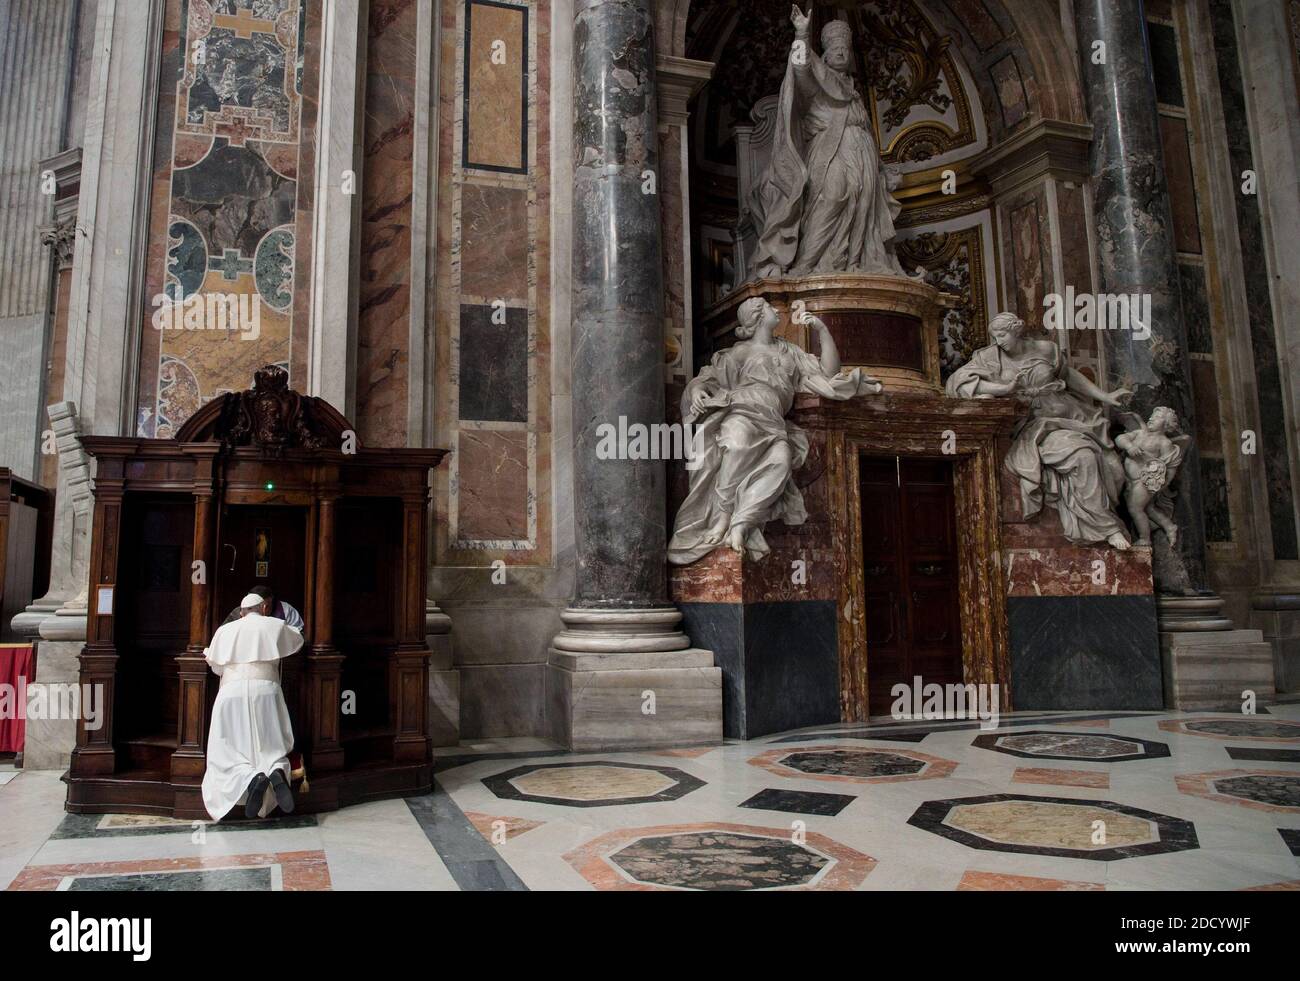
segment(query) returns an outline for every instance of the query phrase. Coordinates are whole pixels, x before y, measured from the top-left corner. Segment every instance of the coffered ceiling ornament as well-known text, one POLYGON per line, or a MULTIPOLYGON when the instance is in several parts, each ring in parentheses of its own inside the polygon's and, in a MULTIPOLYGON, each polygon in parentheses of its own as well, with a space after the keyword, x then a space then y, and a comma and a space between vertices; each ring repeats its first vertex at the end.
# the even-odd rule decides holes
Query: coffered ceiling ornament
POLYGON ((863 39, 859 61, 865 82, 872 96, 883 159, 887 162, 908 163, 925 161, 976 142, 970 100, 950 48, 952 38, 934 31, 924 13, 912 0, 870 0, 857 8, 858 33, 863 39))
POLYGON ((886 0, 878 10, 864 8, 861 13, 866 29, 868 80, 878 95, 889 100, 889 107, 881 114, 882 122, 891 128, 900 128, 913 106, 921 102, 940 113, 946 112, 954 100, 941 90, 942 60, 950 42, 950 38, 933 36, 923 25, 923 21, 905 16, 901 0, 886 0))

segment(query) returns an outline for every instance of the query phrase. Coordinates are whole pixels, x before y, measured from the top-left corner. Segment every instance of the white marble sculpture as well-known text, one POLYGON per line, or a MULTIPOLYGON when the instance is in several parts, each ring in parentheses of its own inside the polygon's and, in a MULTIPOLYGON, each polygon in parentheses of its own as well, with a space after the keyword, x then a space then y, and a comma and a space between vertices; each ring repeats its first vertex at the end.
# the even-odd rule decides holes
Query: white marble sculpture
POLYGON ((1169 407, 1159 406, 1154 409, 1145 424, 1136 413, 1127 413, 1119 417, 1128 431, 1116 438, 1116 444, 1125 455, 1126 490, 1125 497, 1130 516, 1139 533, 1135 545, 1150 546, 1152 523, 1165 531, 1171 548, 1177 545, 1178 529, 1173 519, 1174 495, 1172 485, 1191 443, 1191 436, 1181 433, 1177 414, 1169 407))
POLYGON ((1005 464, 1019 478, 1024 517, 1031 520, 1046 504, 1055 504, 1067 540, 1080 545, 1105 541, 1119 550, 1131 547, 1126 531, 1115 510, 1125 486, 1125 468, 1109 434, 1110 422, 1104 407, 1118 408, 1131 393, 1122 388, 1107 393, 1069 365, 1058 345, 1048 340, 1025 337, 1025 323, 1013 313, 1000 313, 988 326, 994 343, 976 351, 969 361, 950 376, 946 386, 948 396, 970 398, 1013 396, 1027 405, 1030 413, 1015 432, 1005 464))
POLYGON ((672 564, 693 563, 724 543, 754 561, 770 552, 761 530, 766 522, 779 517, 788 525, 801 525, 807 518, 802 496, 792 476, 808 456, 809 443, 804 431, 785 418, 799 392, 839 400, 881 392, 882 385, 859 368, 843 371, 837 348, 824 322, 813 316, 809 322, 819 335, 821 355, 817 359, 792 342, 773 336, 781 316, 764 298, 754 296, 739 306, 736 344, 718 353, 684 389, 681 406, 683 421, 695 427, 694 445, 699 457, 691 461, 689 492, 677 516, 667 555, 672 564))
POLYGON ((842 272, 904 276, 890 245, 895 236, 894 221, 900 206, 892 196, 872 131, 870 116, 852 76, 851 28, 842 20, 829 21, 821 33, 822 55, 814 53, 808 40, 809 18, 795 5, 791 14, 795 35, 779 97, 771 157, 747 203, 759 238, 748 268, 759 278, 842 272))

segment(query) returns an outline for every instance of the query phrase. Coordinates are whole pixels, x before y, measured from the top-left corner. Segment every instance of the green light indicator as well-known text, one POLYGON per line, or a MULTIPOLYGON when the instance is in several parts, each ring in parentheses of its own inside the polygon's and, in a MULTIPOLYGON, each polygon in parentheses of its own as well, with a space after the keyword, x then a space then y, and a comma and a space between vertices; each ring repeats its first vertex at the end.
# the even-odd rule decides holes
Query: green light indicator
POLYGON ((274 491, 274 483, 268 481, 265 485, 265 489, 268 491, 274 491))

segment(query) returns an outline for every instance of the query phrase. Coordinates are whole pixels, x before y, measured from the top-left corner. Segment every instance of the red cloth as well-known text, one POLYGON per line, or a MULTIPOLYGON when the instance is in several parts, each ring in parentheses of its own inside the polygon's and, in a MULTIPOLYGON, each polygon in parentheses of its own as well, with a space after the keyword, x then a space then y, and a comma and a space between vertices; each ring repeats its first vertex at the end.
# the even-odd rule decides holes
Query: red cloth
POLYGON ((32 677, 33 649, 32 645, 0 645, 0 685, 8 685, 12 700, 13 711, 0 712, 0 752, 21 752, 24 746, 25 730, 26 684, 32 677))

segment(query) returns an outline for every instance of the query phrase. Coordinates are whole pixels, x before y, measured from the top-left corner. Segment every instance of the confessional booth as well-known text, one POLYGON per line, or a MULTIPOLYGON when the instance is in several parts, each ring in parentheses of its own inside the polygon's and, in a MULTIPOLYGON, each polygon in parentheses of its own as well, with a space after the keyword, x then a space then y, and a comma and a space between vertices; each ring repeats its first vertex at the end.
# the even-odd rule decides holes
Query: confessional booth
POLYGON ((105 724, 92 731, 80 720, 68 778, 67 810, 82 813, 131 812, 206 819, 200 791, 211 709, 219 684, 202 655, 214 631, 254 586, 263 585, 300 611, 305 621, 303 649, 282 662, 282 683, 308 784, 294 783, 297 812, 314 812, 383 797, 420 793, 431 788, 425 624, 429 476, 445 449, 362 449, 349 422, 324 400, 293 392, 282 367, 259 370, 252 390, 221 395, 196 412, 171 439, 84 437, 83 446, 96 460, 87 640, 80 657, 80 682, 105 687, 105 724))

